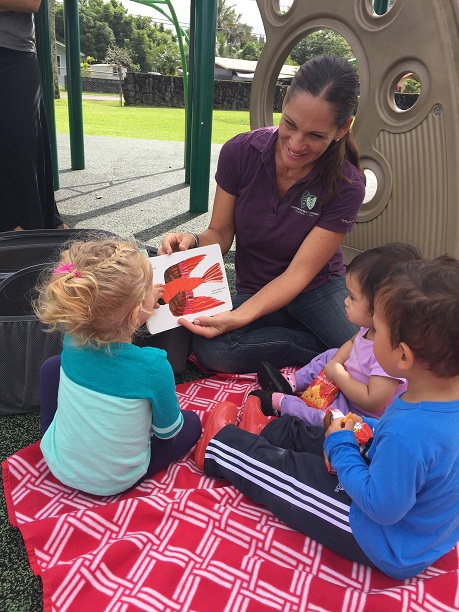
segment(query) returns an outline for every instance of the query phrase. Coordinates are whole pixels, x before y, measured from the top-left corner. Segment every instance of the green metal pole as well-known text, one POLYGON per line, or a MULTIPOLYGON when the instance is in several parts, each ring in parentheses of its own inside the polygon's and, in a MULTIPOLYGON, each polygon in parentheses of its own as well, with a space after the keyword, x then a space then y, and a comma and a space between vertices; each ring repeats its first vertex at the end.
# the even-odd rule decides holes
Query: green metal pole
POLYGON ((215 47, 216 38, 217 0, 201 0, 195 3, 195 16, 194 57, 193 66, 190 65, 190 72, 194 71, 193 83, 192 106, 190 192, 190 211, 200 213, 208 211, 211 142, 214 83, 215 47))
MULTIPOLYGON (((188 94, 184 101, 185 103, 185 176, 185 183, 190 185, 190 174, 191 142, 192 110, 192 96, 194 77, 194 70, 190 69, 188 77, 188 94)), ((196 0, 191 0, 190 7, 189 50, 189 55, 188 64, 191 68, 194 64, 195 15, 196 5, 196 0)))
POLYGON ((389 0, 374 0, 374 10, 377 15, 384 15, 388 10, 389 0))
POLYGON ((71 157, 71 164, 73 170, 85 169, 83 127, 82 102, 82 91, 80 57, 80 38, 78 8, 78 0, 64 0, 64 21, 66 52, 69 125, 71 157))
POLYGON ((43 98, 45 109, 52 155, 54 189, 59 190, 59 176, 57 146, 55 117, 54 100, 54 84, 51 53, 50 24, 49 26, 49 5, 48 0, 42 0, 41 5, 35 16, 37 56, 40 67, 43 98))

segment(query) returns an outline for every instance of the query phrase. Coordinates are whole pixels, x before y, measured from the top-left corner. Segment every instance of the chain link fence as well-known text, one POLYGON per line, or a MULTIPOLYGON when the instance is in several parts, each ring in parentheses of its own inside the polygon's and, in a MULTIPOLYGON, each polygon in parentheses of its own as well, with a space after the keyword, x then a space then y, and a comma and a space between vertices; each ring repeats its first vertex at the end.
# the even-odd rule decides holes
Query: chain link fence
MULTIPOLYGON (((122 81, 121 81, 116 67, 107 66, 107 68, 94 70, 89 75, 87 71, 82 71, 82 91, 88 93, 95 93, 118 94, 122 88, 122 81)), ((67 76, 63 69, 59 69, 59 81, 64 91, 67 91, 67 76)), ((124 78, 125 74, 122 74, 122 78, 124 78)))

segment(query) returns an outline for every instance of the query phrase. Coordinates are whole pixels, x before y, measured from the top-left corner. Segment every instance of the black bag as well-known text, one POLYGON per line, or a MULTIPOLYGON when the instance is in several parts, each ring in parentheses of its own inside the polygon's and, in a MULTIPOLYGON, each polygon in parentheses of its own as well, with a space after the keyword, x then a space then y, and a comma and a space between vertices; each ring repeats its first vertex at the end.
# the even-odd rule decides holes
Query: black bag
MULTIPOLYGON (((98 236, 114 236, 109 232, 94 230, 72 230, 29 230, 0 233, 0 414, 13 414, 39 411, 39 380, 41 364, 48 358, 61 352, 62 348, 62 335, 58 332, 49 332, 33 313, 31 305, 32 292, 43 269, 58 261, 60 252, 68 241, 98 236)), ((190 332, 184 328, 178 328, 153 336, 144 330, 134 341, 140 346, 152 346, 166 350, 170 362, 175 373, 183 372, 186 366, 190 340, 190 332)), ((146 246, 149 256, 156 255, 156 249, 146 246)))

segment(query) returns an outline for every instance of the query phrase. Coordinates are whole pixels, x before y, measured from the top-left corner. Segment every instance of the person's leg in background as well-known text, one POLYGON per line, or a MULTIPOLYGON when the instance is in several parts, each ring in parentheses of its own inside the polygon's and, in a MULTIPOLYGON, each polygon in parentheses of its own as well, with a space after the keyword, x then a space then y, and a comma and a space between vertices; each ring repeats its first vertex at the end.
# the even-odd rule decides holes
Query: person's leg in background
POLYGON ((50 425, 56 412, 58 403, 58 393, 60 374, 61 356, 57 355, 49 358, 45 361, 41 367, 40 374, 40 422, 41 434, 43 435, 50 425))
POLYGON ((53 229, 62 223, 55 201, 49 137, 41 91, 40 73, 36 53, 0 48, 0 183, 2 187, 2 213, 0 221, 0 231, 9 231, 19 227, 25 229, 53 229))

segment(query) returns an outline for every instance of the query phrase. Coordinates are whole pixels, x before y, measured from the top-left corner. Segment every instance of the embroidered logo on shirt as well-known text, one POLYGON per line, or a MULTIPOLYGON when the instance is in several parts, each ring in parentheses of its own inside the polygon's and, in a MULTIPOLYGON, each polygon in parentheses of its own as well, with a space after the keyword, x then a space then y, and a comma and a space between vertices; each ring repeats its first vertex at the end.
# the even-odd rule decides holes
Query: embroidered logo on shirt
POLYGON ((317 197, 311 194, 307 191, 305 191, 302 196, 301 199, 301 208, 307 207, 309 211, 310 209, 311 211, 314 207, 317 199, 317 197))
POLYGON ((293 205, 291 207, 295 212, 304 216, 313 217, 319 216, 319 212, 311 210, 316 206, 317 197, 311 194, 307 191, 305 191, 302 196, 299 204, 293 205))

